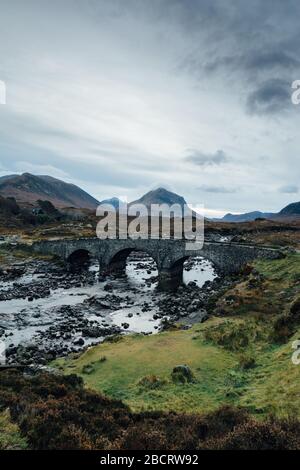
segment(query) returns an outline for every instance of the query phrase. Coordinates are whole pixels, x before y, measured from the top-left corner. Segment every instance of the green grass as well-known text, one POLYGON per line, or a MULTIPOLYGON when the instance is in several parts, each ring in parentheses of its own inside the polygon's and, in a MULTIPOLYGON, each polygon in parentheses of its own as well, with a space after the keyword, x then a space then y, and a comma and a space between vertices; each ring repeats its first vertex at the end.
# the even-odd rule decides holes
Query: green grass
POLYGON ((10 417, 9 411, 7 410, 0 413, 0 450, 23 450, 27 448, 27 444, 25 439, 20 434, 19 429, 17 425, 12 423, 10 417))
POLYGON ((286 258, 275 260, 260 260, 255 263, 256 268, 270 280, 276 283, 283 283, 282 287, 286 286, 288 283, 300 281, 300 253, 289 254, 286 258))
MULTIPOLYGON (((205 330, 215 329, 218 323, 222 324, 223 320, 213 319, 201 325, 195 325, 191 330, 166 332, 148 337, 137 335, 128 336, 118 343, 105 343, 90 349, 78 358, 57 361, 55 365, 61 367, 64 373, 76 373, 82 376, 87 386, 115 398, 124 400, 134 411, 147 410, 169 410, 202 413, 216 409, 222 404, 242 405, 247 408, 254 414, 263 414, 273 412, 279 416, 287 416, 296 412, 300 417, 300 369, 291 362, 292 349, 291 344, 297 335, 285 346, 276 346, 261 342, 257 349, 255 359, 255 367, 245 370, 240 365, 241 352, 250 352, 253 358, 253 344, 234 352, 229 351, 224 347, 205 340, 205 330), (181 384, 174 384, 171 379, 171 374, 174 367, 181 364, 188 364, 195 376, 195 383, 181 384), (143 386, 143 378, 152 376, 159 379, 158 386, 152 387, 143 386), (92 366, 92 372, 87 374, 83 372, 88 364, 92 366), (104 354, 106 358, 106 362, 99 362, 104 354)), ((234 323, 240 320, 230 319, 234 323)))
POLYGON ((228 369, 235 367, 236 363, 235 357, 229 352, 208 343, 198 337, 199 326, 195 326, 192 330, 166 332, 151 336, 131 335, 116 343, 105 343, 90 349, 77 359, 73 360, 61 360, 57 362, 66 373, 77 373, 83 377, 87 386, 102 392, 112 397, 124 400, 134 410, 151 409, 170 409, 179 411, 183 410, 190 411, 215 409, 224 399, 224 393, 222 389, 228 369), (186 363, 192 370, 197 380, 196 384, 176 385, 171 381, 171 374, 174 367, 186 363), (155 376, 162 380, 161 387, 154 389, 145 388, 139 383, 146 376, 155 376), (93 374, 83 374, 83 367, 88 364, 93 366, 93 374), (107 358, 105 362, 98 362, 103 355, 107 358))
POLYGON ((244 280, 231 291, 240 300, 227 307, 225 318, 213 317, 203 324, 195 325, 189 330, 168 331, 151 336, 134 335, 128 336, 117 342, 106 342, 88 350, 79 357, 62 359, 55 362, 55 366, 60 368, 65 373, 76 373, 82 376, 87 386, 115 398, 123 400, 135 411, 146 410, 168 410, 205 413, 217 409, 220 405, 227 404, 246 407, 253 414, 263 416, 271 412, 280 417, 300 416, 300 367, 292 364, 292 341, 300 338, 300 325, 296 328, 295 333, 285 345, 275 344, 271 338, 274 320, 285 310, 289 309, 290 303, 299 293, 300 255, 296 254, 281 260, 256 262, 256 268, 265 276, 262 285, 255 289, 249 287, 244 280), (188 364, 196 379, 193 383, 177 384, 172 381, 171 375, 174 366, 188 364), (251 358, 252 367, 243 367, 251 358))
POLYGON ((246 318, 253 316, 259 317, 264 321, 268 322, 274 320, 275 315, 280 315, 288 312, 291 302, 299 295, 300 289, 300 253, 288 255, 286 258, 275 260, 262 260, 256 261, 254 265, 256 269, 263 277, 256 287, 249 288, 248 279, 239 283, 222 298, 218 302, 217 311, 221 312, 227 316, 236 315, 246 318), (226 299, 229 295, 235 299, 233 303, 227 304, 226 299))
POLYGON ((293 364, 291 358, 294 351, 292 348, 292 343, 295 339, 300 338, 300 327, 297 332, 286 345, 269 347, 271 349, 263 354, 257 356, 257 368, 249 370, 248 375, 249 380, 246 392, 241 398, 239 403, 255 413, 270 413, 282 417, 300 417, 300 366, 293 364))

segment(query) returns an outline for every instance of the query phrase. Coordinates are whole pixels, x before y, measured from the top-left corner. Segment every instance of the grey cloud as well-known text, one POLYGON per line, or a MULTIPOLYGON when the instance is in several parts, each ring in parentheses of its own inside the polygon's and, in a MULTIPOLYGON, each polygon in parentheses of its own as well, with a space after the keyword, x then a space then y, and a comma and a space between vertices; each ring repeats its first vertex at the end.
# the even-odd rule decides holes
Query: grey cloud
MULTIPOLYGON (((272 72, 276 69, 281 71, 294 70, 300 68, 300 61, 287 52, 277 48, 267 51, 258 49, 250 50, 251 51, 246 50, 243 55, 225 56, 218 57, 211 61, 206 62, 203 67, 205 71, 211 73, 219 71, 222 68, 233 71, 235 73, 239 71, 247 74, 251 73, 251 76, 255 75, 264 74, 268 71, 272 72)), ((191 69, 199 67, 199 65, 191 59, 188 63, 191 69)))
POLYGON ((244 59, 245 67, 249 70, 256 70, 261 71, 261 70, 277 68, 291 69, 299 67, 300 63, 297 59, 293 57, 284 51, 276 50, 272 50, 267 52, 256 51, 250 54, 244 59))
POLYGON ((116 186, 124 188, 134 188, 140 184, 149 185, 153 179, 152 175, 147 173, 144 169, 135 168, 134 170, 125 168, 120 161, 118 169, 113 165, 109 165, 109 160, 97 160, 89 162, 82 157, 78 159, 71 159, 67 156, 63 154, 59 155, 53 152, 30 145, 23 142, 21 144, 17 143, 12 147, 9 140, 1 139, 0 145, 1 159, 1 163, 10 173, 22 172, 26 169, 39 174, 45 171, 40 167, 50 165, 56 170, 54 175, 53 171, 51 172, 53 176, 58 176, 58 172, 69 174, 72 178, 83 181, 89 184, 95 183, 102 187, 105 186, 116 186))
POLYGON ((194 149, 189 149, 189 155, 184 159, 187 161, 196 164, 194 165, 205 166, 220 165, 225 163, 229 161, 229 157, 226 155, 224 151, 220 150, 219 150, 212 154, 204 153, 198 150, 194 149))
POLYGON ((285 110, 289 107, 291 107, 291 84, 281 79, 270 79, 259 85, 256 90, 255 90, 248 95, 247 102, 247 111, 251 114, 256 114, 258 115, 278 113, 285 110))
MULTIPOLYGON (((276 211, 291 199, 291 188, 279 189, 280 185, 295 181, 294 175, 298 167, 298 161, 289 164, 285 155, 297 155, 296 127, 292 112, 284 112, 284 119, 268 119, 290 104, 290 83, 299 77, 300 4, 298 0, 253 0, 249 2, 238 0, 154 0, 150 2, 135 0, 88 0, 84 2, 70 0, 47 2, 10 0, 1 9, 2 26, 0 33, 1 79, 8 82, 9 105, 0 109, 0 148, 2 171, 21 171, 25 168, 67 174, 86 189, 110 196, 128 192, 133 200, 159 179, 161 187, 172 181, 175 191, 196 200, 198 191, 205 191, 207 202, 212 208, 243 212, 257 208, 276 211), (210 169, 214 176, 199 188, 199 172, 210 169), (260 155, 272 155, 271 164, 267 165, 260 155), (236 197, 235 184, 244 190, 236 197), (261 188, 267 188, 263 200, 261 188), (251 117, 258 114, 259 123, 251 117), (189 149, 184 155, 181 149, 189 149)), ((297 107, 290 107, 298 113, 297 107)))
POLYGON ((285 185, 279 188, 279 192, 289 194, 294 194, 299 192, 299 187, 297 185, 291 184, 287 184, 289 185, 285 185))
MULTIPOLYGON (((300 4, 294 0, 288 0, 284 3, 274 0, 243 2, 242 9, 240 2, 234 1, 218 4, 217 11, 223 15, 212 15, 208 33, 205 27, 197 32, 193 31, 195 38, 195 45, 190 47, 185 55, 179 62, 179 69, 191 76, 202 84, 208 79, 213 86, 228 84, 237 96, 246 96, 245 111, 252 114, 271 114, 287 107, 289 103, 289 94, 290 90, 286 91, 284 86, 280 86, 279 81, 286 81, 289 87, 294 77, 300 76, 300 63, 298 49, 300 36, 299 29, 297 24, 300 12, 300 4), (270 81, 268 85, 263 84, 270 81)), ((196 18, 200 15, 201 7, 198 11, 194 7, 194 14, 196 18)))
POLYGON ((230 194, 236 193, 238 191, 237 188, 233 188, 221 186, 207 185, 201 185, 201 186, 196 189, 198 189, 205 192, 211 193, 230 194))
POLYGON ((272 158, 268 155, 262 155, 258 157, 258 160, 263 163, 269 162, 271 159, 272 158))
MULTIPOLYGON (((284 50, 286 46, 278 45, 278 48, 266 50, 261 50, 261 46, 251 50, 245 47, 242 55, 223 55, 207 61, 191 55, 184 59, 182 67, 198 79, 202 79, 206 76, 212 76, 230 78, 235 80, 238 89, 242 83, 243 90, 248 96, 246 100, 246 111, 251 114, 272 114, 287 108, 290 104, 290 90, 292 78, 300 76, 300 62, 293 53, 288 52, 284 50), (253 85, 257 87, 253 91, 253 85)), ((240 88, 238 93, 241 93, 240 88)))

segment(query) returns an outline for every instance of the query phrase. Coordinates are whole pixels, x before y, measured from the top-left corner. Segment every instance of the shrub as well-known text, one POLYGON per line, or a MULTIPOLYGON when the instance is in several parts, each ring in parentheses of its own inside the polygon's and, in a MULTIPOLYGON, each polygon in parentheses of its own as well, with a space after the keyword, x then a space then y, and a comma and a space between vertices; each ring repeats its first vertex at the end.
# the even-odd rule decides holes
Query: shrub
POLYGON ((300 429, 299 422, 269 421, 264 423, 249 419, 248 421, 238 426, 226 435, 214 439, 210 439, 203 444, 200 448, 204 449, 229 450, 296 450, 300 448, 300 429))
POLYGON ((296 321, 300 321, 300 297, 298 297, 292 304, 290 308, 290 313, 294 320, 296 321))
POLYGON ((94 372, 95 370, 92 364, 85 364, 82 368, 82 373, 85 374, 90 374, 94 372))
POLYGON ((154 375, 150 375, 142 378, 138 383, 138 385, 146 389, 156 389, 160 388, 164 385, 166 384, 166 380, 163 380, 158 377, 154 375))
POLYGON ((300 323, 300 297, 292 302, 289 312, 285 314, 280 315, 274 322, 273 331, 271 335, 271 340, 272 340, 278 343, 285 343, 294 333, 296 328, 300 323))
POLYGON ((116 343, 122 341, 124 339, 122 335, 117 334, 113 334, 115 335, 108 336, 104 338, 103 342, 116 343))
POLYGON ((168 441, 165 433, 162 429, 156 428, 151 424, 144 423, 141 425, 136 425, 131 427, 126 431, 122 437, 117 443, 118 450, 168 450, 168 441))
POLYGON ((239 367, 242 369, 247 370, 255 367, 256 366, 256 362, 255 357, 249 354, 241 354, 239 357, 239 367))
POLYGON ((174 368, 171 375, 171 377, 173 382, 178 384, 180 383, 182 384, 195 382, 195 378, 194 375, 189 366, 185 365, 180 365, 175 367, 174 368))
POLYGON ((292 319, 290 315, 282 314, 284 315, 281 315, 275 320, 273 328, 273 332, 271 334, 271 340, 275 342, 276 343, 282 344, 288 341, 288 339, 292 336, 293 332, 293 323, 292 319))
MULTIPOLYGON (((157 412, 133 413, 121 401, 113 400, 84 388, 82 380, 74 375, 62 376, 40 373, 32 377, 24 377, 19 370, 2 370, 0 374, 0 405, 3 409, 10 408, 11 418, 14 422, 13 432, 18 431, 22 443, 26 441, 32 449, 99 449, 103 450, 120 449, 144 450, 213 449, 300 449, 300 422, 270 419, 266 422, 257 422, 243 409, 226 406, 205 416, 157 412)), ((156 383, 156 379, 148 377, 146 381, 156 383)))
POLYGON ((263 332, 256 322, 248 320, 247 322, 236 323, 230 321, 226 321, 218 325, 204 329, 204 335, 205 339, 223 347, 231 351, 238 351, 248 347, 250 344, 263 338, 263 332))
POLYGON ((8 409, 0 413, 0 450, 15 450, 26 449, 27 447, 26 439, 20 435, 20 431, 17 425, 12 423, 9 410, 8 409))
POLYGON ((29 378, 23 376, 21 372, 10 370, 0 372, 0 407, 10 407, 12 419, 18 422, 21 431, 26 437, 32 448, 39 449, 84 448, 94 448, 96 440, 104 437, 110 441, 116 439, 122 428, 130 419, 129 409, 120 401, 110 399, 88 390, 84 389, 82 379, 74 375, 66 376, 60 376, 43 373, 29 378))

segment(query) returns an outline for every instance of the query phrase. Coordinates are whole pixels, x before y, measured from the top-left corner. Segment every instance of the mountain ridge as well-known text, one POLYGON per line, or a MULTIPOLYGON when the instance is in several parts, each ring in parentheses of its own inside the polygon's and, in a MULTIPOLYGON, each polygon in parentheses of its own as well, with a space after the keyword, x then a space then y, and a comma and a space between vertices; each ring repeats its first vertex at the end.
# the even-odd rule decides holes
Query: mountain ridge
POLYGON ((286 206, 277 213, 271 213, 256 211, 238 214, 234 214, 228 213, 222 218, 218 219, 214 219, 215 221, 230 222, 242 222, 253 221, 258 218, 271 219, 276 219, 284 217, 300 217, 300 202, 294 202, 296 203, 291 203, 286 206))
POLYGON ((284 207, 279 213, 279 214, 284 215, 299 215, 300 217, 300 201, 298 202, 291 203, 284 207))
POLYGON ((258 218, 271 218, 276 214, 272 213, 267 213, 259 211, 252 211, 252 212, 237 214, 227 213, 224 217, 220 219, 215 219, 225 222, 241 222, 252 221, 258 218))
MULTIPOLYGON (((100 203, 98 200, 76 185, 47 175, 34 175, 30 173, 24 173, 20 175, 13 174, 0 177, 0 195, 4 197, 14 197, 19 204, 25 204, 36 205, 38 200, 49 200, 55 207, 60 208, 72 207, 76 209, 88 209, 95 210, 100 203)), ((255 211, 238 214, 227 213, 224 217, 211 219, 217 222, 243 222, 252 221, 258 218, 264 218, 268 219, 292 217, 300 217, 300 202, 294 202, 286 206, 277 213, 255 211)), ((129 207, 135 204, 143 204, 149 209, 152 204, 165 204, 169 205, 177 204, 182 208, 188 204, 184 197, 162 187, 146 192, 140 198, 128 203, 129 207)), ((116 196, 102 200, 101 203, 108 203, 119 209, 119 200, 116 196)))
POLYGON ((59 208, 68 207, 94 209, 98 206, 99 202, 94 198, 75 184, 67 183, 62 180, 46 175, 33 175, 29 173, 24 173, 20 175, 8 175, 0 178, 0 194, 5 197, 14 197, 18 203, 25 204, 34 204, 39 200, 49 200, 54 206, 59 208))

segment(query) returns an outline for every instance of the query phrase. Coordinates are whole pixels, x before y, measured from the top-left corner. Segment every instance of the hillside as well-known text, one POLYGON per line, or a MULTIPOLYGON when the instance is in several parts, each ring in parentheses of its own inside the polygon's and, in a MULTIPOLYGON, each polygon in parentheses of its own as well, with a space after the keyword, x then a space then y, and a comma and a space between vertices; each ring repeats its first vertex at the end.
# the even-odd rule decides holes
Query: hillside
POLYGON ((265 213, 258 211, 254 211, 252 212, 241 214, 233 214, 229 213, 225 215, 222 219, 222 221, 227 222, 243 222, 252 221, 258 218, 270 218, 274 215, 271 213, 265 213))
POLYGON ((14 197, 19 204, 34 204, 39 200, 48 200, 57 208, 68 207, 94 209, 98 206, 99 202, 83 190, 77 186, 49 176, 43 175, 33 175, 29 173, 25 173, 21 175, 11 175, 0 178, 0 194, 4 197, 14 197))
POLYGON ((276 213, 268 213, 257 211, 247 212, 249 213, 233 214, 229 213, 225 215, 222 219, 218 219, 224 222, 242 222, 253 221, 258 218, 273 219, 279 219, 285 217, 289 217, 300 216, 300 202, 296 202, 290 204, 283 208, 280 212, 276 213))
POLYGON ((283 216, 290 215, 299 215, 300 217, 300 202, 294 202, 296 203, 292 203, 287 206, 280 211, 279 215, 285 215, 283 216))

